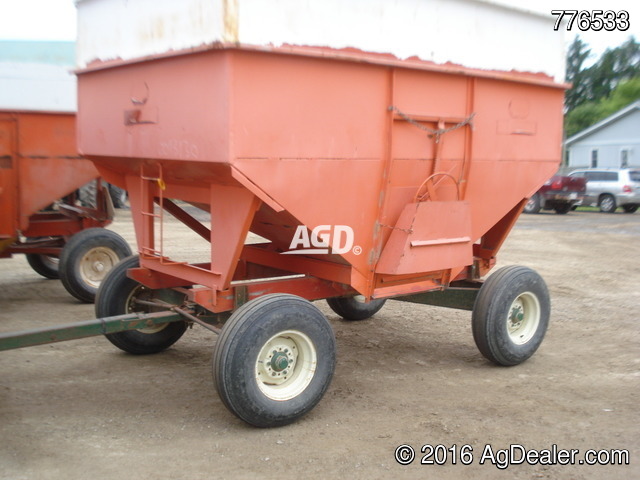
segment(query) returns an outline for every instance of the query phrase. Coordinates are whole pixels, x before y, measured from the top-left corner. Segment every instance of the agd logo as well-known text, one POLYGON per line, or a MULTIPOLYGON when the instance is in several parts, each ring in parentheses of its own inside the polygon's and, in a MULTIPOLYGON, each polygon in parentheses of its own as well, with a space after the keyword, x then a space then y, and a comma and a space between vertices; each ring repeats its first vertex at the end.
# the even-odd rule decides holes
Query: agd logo
POLYGON ((362 248, 359 246, 354 246, 354 233, 351 227, 344 225, 319 225, 312 229, 310 233, 307 227, 303 225, 299 225, 296 229, 290 245, 290 251, 281 253, 286 254, 344 254, 350 251, 357 255, 362 254, 362 248))

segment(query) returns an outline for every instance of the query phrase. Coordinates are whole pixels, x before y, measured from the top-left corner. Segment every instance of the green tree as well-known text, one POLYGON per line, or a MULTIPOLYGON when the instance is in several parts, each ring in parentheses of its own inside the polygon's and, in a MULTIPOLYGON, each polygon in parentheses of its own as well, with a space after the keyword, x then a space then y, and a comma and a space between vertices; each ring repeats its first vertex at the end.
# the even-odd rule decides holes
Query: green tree
POLYGON ((566 94, 565 106, 567 113, 588 102, 597 102, 609 96, 620 82, 640 76, 640 44, 632 36, 621 45, 612 49, 607 49, 595 63, 588 67, 583 67, 590 54, 591 50, 579 37, 575 38, 568 50, 566 64, 567 71, 566 80, 574 85, 566 94))
POLYGON ((582 104, 575 108, 565 115, 564 124, 564 128, 566 137, 570 137, 588 127, 596 123, 600 117, 600 113, 598 105, 592 102, 588 102, 582 104))
POLYGON ((565 115, 565 133, 567 137, 571 136, 607 117, 630 104, 640 99, 640 75, 636 77, 622 82, 616 86, 608 97, 602 98, 596 102, 587 102, 582 104, 575 108, 565 115))
POLYGON ((574 86, 566 92, 565 99, 566 110, 571 111, 581 103, 584 103, 584 99, 586 94, 585 73, 583 67, 584 63, 591 54, 591 50, 588 48, 587 44, 583 42, 579 36, 576 36, 568 49, 566 61, 566 81, 574 86))
POLYGON ((628 80, 620 83, 613 91, 609 97, 600 103, 601 113, 604 117, 603 118, 612 114, 632 103, 640 99, 640 76, 628 80))
POLYGON ((603 119, 640 98, 640 45, 632 35, 627 41, 615 48, 606 50, 597 61, 588 67, 583 66, 592 53, 588 46, 577 36, 569 47, 567 54, 566 72, 566 81, 572 83, 572 88, 565 93, 565 136, 571 136, 603 119))

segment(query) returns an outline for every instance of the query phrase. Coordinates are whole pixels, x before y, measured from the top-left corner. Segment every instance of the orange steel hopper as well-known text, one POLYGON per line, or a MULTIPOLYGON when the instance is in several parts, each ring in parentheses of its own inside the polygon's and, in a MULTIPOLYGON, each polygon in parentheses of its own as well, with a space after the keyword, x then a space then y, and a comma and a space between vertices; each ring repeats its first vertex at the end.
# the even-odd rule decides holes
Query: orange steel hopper
MULTIPOLYGON (((383 299, 395 298, 474 309, 474 337, 482 353, 497 364, 514 365, 531 356, 542 340, 549 316, 548 295, 541 279, 528 269, 510 267, 483 285, 479 280, 495 265, 496 255, 529 197, 558 169, 561 148, 563 87, 544 75, 478 70, 361 52, 314 47, 248 47, 220 44, 179 52, 172 52, 138 61, 98 62, 79 72, 78 147, 107 181, 128 189, 140 257, 107 277, 96 302, 99 317, 132 311, 132 292, 146 291, 134 307, 141 309, 180 308, 188 321, 212 325, 213 314, 235 311, 225 323, 214 360, 214 379, 225 404, 242 419, 257 425, 279 425, 293 420, 315 406, 333 372, 332 346, 303 299, 330 298, 330 306, 344 318, 362 318, 380 309, 383 299), (162 219, 153 209, 156 203, 211 243, 211 256, 197 264, 175 262, 165 254, 154 229, 162 219), (198 221, 174 200, 190 203, 211 213, 210 225, 198 221), (469 301, 427 292, 473 292, 469 301), (249 231, 266 239, 261 245, 244 245, 249 231), (288 322, 274 318, 277 309, 302 320, 288 322), (242 348, 250 368, 236 358, 242 348), (288 407, 304 396, 304 408, 288 407), (510 338, 511 345, 503 348, 501 338, 510 338), (289 355, 297 347, 299 358, 289 355)), ((175 342, 185 330, 176 326, 172 335, 165 330, 109 337, 121 349, 140 354, 162 350, 175 342)))
MULTIPOLYGON (((98 177, 98 173, 92 163, 81 158, 76 151, 75 114, 43 112, 12 112, 0 110, 0 235, 4 239, 15 238, 18 231, 24 232, 28 236, 44 236, 39 232, 30 233, 30 229, 36 228, 30 220, 32 216, 55 201, 71 193, 88 182, 98 177)), ((74 233, 65 231, 59 235, 74 233)))
POLYGON ((560 156, 563 90, 544 78, 522 75, 496 74, 410 62, 397 62, 317 49, 289 53, 218 49, 80 73, 79 80, 80 103, 79 120, 80 147, 109 182, 128 188, 144 268, 166 273, 151 234, 149 212, 153 198, 182 199, 207 209, 212 215, 212 269, 176 265, 180 278, 218 292, 228 289, 240 259, 306 274, 312 263, 314 276, 349 286, 364 296, 377 298, 440 287, 456 277, 468 278, 470 267, 485 274, 524 201, 557 169, 560 156), (354 230, 356 251, 310 258, 279 255, 288 251, 297 226, 348 225, 354 230), (269 251, 243 250, 244 236, 249 230, 272 241, 269 251))
POLYGON ((84 279, 79 274, 76 263, 90 251, 78 244, 101 237, 101 247, 110 248, 110 238, 115 237, 121 250, 127 244, 114 233, 95 228, 110 224, 114 213, 107 208, 105 196, 100 190, 97 199, 97 208, 85 208, 75 204, 75 191, 98 176, 98 172, 92 163, 78 156, 76 142, 75 115, 70 113, 0 110, 0 258, 23 252, 35 271, 48 278, 61 278, 71 294, 84 301, 92 301, 100 278, 109 263, 115 263, 129 251, 128 247, 119 254, 106 259, 92 258, 100 271, 91 272, 92 267, 85 262, 83 271, 84 279), (68 261, 63 265, 57 265, 60 256, 68 261), (65 246, 73 235, 74 240, 66 251, 65 246), (45 208, 58 201, 56 208, 45 208), (109 241, 104 243, 105 235, 109 241))

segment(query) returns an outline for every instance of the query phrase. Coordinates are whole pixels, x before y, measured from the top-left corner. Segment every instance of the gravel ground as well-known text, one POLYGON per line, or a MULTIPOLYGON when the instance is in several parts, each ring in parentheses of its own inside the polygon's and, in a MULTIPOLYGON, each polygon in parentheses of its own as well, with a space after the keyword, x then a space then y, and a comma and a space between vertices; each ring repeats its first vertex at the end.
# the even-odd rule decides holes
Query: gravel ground
MULTIPOLYGON (((552 299, 552 318, 546 338, 536 355, 518 367, 495 368, 478 353, 471 334, 469 312, 390 301, 372 320, 345 323, 322 302, 317 303, 333 325, 338 343, 338 368, 326 396, 312 412, 293 425, 276 429, 258 429, 247 426, 224 408, 212 385, 210 359, 217 337, 201 328, 192 329, 173 347, 162 354, 138 357, 122 353, 101 337, 97 337, 0 353, 0 479, 92 479, 327 478, 339 476, 353 478, 600 479, 640 479, 640 416, 638 408, 640 369, 639 303, 640 215, 571 212, 567 215, 546 214, 522 216, 500 254, 499 265, 520 264, 534 268, 547 280, 552 299), (516 444, 528 450, 576 449, 575 463, 585 459, 588 449, 601 450, 600 459, 613 458, 612 450, 628 450, 630 465, 509 465, 505 470, 491 463, 505 460, 500 450, 516 444), (417 451, 413 464, 401 467, 394 459, 395 448, 406 443, 417 451), (420 465, 422 445, 440 446, 428 460, 445 460, 444 465, 420 465)), ((93 306, 81 304, 67 294, 59 282, 40 278, 21 256, 0 261, 0 331, 10 331, 93 318, 93 306)), ((133 230, 127 211, 119 211, 112 228, 134 244, 133 230)), ((198 249, 177 230, 166 229, 175 243, 198 249)))

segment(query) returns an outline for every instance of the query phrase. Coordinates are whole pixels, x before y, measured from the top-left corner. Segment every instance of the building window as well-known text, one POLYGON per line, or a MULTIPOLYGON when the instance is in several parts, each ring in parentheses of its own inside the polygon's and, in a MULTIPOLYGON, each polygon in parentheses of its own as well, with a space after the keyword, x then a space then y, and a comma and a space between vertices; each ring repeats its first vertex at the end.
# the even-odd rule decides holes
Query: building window
POLYGON ((628 157, 629 152, 627 149, 623 149, 620 153, 620 168, 627 168, 628 166, 628 157))
POLYGON ((597 168, 598 166, 598 151, 599 150, 595 149, 591 151, 591 168, 597 168))

